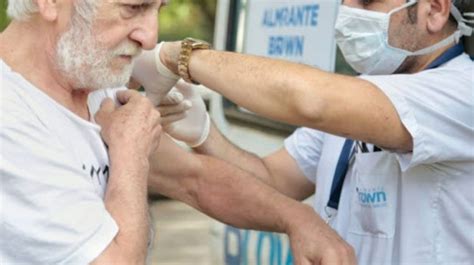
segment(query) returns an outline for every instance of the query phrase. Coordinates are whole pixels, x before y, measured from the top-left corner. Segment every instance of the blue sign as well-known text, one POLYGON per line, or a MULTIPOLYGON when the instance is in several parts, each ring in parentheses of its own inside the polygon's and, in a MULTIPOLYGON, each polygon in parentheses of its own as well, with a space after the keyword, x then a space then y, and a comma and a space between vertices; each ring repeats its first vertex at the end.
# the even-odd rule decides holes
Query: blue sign
POLYGON ((279 1, 269 0, 248 0, 247 6, 246 27, 244 41, 243 52, 251 54, 289 60, 295 62, 303 63, 315 66, 321 69, 330 71, 334 70, 335 60, 335 50, 334 25, 339 3, 333 0, 283 0, 279 1))
POLYGON ((293 265, 293 257, 288 242, 281 235, 273 233, 245 230, 241 230, 230 226, 226 226, 224 234, 224 247, 225 265, 248 265, 252 264, 261 265, 293 265), (236 249, 231 247, 231 242, 236 242, 236 249), (286 251, 283 251, 285 245, 286 251))

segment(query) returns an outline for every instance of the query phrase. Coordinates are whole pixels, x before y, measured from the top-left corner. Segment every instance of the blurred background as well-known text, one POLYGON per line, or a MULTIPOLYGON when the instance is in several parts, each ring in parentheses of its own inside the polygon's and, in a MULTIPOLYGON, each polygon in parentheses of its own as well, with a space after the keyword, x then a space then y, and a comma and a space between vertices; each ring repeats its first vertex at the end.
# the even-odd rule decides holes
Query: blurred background
MULTIPOLYGON (((286 236, 278 234, 253 231, 240 230, 220 223, 179 202, 158 196, 150 199, 150 207, 153 220, 153 226, 156 232, 150 264, 167 265, 249 265, 253 264, 264 265, 289 265, 293 264, 286 236)), ((283 141, 295 128, 291 126, 267 120, 249 113, 205 88, 200 86, 201 93, 207 104, 213 118, 219 127, 229 139, 242 148, 263 156, 271 153, 282 147, 283 141)), ((158 18, 160 25, 159 39, 163 41, 182 39, 189 36, 205 40, 212 43, 215 35, 216 11, 218 7, 218 0, 171 0, 169 4, 163 8, 158 18)), ((338 51, 336 56, 335 71, 344 74, 355 74, 347 65, 338 51)), ((1 32, 10 23, 6 13, 7 0, 0 0, 0 28, 1 32)), ((236 4, 230 7, 230 13, 234 12, 238 16, 240 10, 231 10, 246 0, 225 0, 226 4, 230 2, 236 4)), ((224 38, 231 39, 238 33, 228 33, 224 38)), ((226 45, 220 49, 231 49, 236 45, 226 45)), ((220 25, 224 27, 232 28, 227 25, 220 25)))

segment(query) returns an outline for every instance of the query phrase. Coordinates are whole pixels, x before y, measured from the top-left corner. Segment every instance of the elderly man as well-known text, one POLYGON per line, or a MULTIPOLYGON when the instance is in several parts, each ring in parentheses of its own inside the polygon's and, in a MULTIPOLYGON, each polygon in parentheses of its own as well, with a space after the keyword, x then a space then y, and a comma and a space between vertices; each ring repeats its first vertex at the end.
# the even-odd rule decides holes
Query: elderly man
MULTIPOLYGON (((13 21, 0 37, 1 92, 0 117, 1 163, 0 172, 2 206, 0 218, 0 259, 2 264, 139 264, 145 261, 149 231, 146 197, 147 193, 147 178, 151 171, 150 188, 167 195, 182 200, 207 213, 224 221, 244 227, 270 230, 288 233, 295 243, 303 246, 299 256, 321 259, 326 264, 337 264, 335 260, 343 260, 345 265, 354 262, 351 248, 333 231, 326 226, 311 208, 281 194, 264 184, 249 173, 226 162, 203 156, 193 156, 178 148, 169 138, 163 136, 157 150, 161 127, 181 116, 160 119, 154 107, 177 81, 177 76, 163 68, 159 69, 163 76, 157 74, 152 56, 151 67, 147 51, 141 55, 135 68, 132 64, 141 50, 155 48, 157 29, 157 13, 163 2, 159 0, 129 0, 125 1, 97 0, 16 0, 9 2, 8 11, 13 21), (153 103, 136 92, 106 88, 121 87, 129 80, 131 72, 147 87, 147 93, 153 103), (154 91, 154 86, 166 87, 162 90, 154 91), (178 165, 180 158, 185 166, 178 165)), ((168 103, 177 101, 170 95, 168 103)), ((195 134, 193 130, 185 132, 195 134)))
POLYGON ((130 1, 126 2, 86 0, 77 1, 16 0, 9 3, 8 11, 13 20, 0 37, 1 73, 1 138, 2 154, 0 170, 1 193, 2 201, 0 239, 0 259, 3 264, 138 264, 145 259, 149 233, 147 205, 147 175, 150 167, 148 157, 157 149, 161 128, 159 114, 149 100, 134 91, 123 91, 116 94, 104 90, 94 97, 87 96, 97 89, 123 86, 129 80, 132 69, 132 62, 141 50, 155 47, 157 36, 157 14, 162 1, 130 1), (117 107, 110 98, 102 102, 105 94, 114 95, 121 106, 117 107), (95 116, 89 111, 88 98, 95 107, 98 111, 95 116))
MULTIPOLYGON (((221 93, 240 105, 268 117, 307 127, 299 129, 285 141, 285 148, 261 159, 230 144, 213 126, 209 129, 204 121, 193 138, 185 134, 193 121, 183 122, 165 128, 171 136, 191 143, 197 152, 224 160, 258 177, 282 193, 295 199, 304 199, 317 189, 314 207, 320 218, 328 222, 337 233, 353 247, 360 264, 470 264, 474 258, 471 228, 474 221, 472 186, 474 167, 473 81, 474 64, 461 46, 460 37, 472 36, 472 28, 465 23, 473 23, 473 1, 429 0, 408 0, 372 1, 344 0, 336 24, 337 42, 347 61, 363 76, 349 77, 320 71, 306 66, 256 57, 207 50, 204 43, 194 40, 164 44, 159 55, 162 61, 170 70, 187 80, 201 83, 221 93)), ((300 244, 297 237, 290 237, 297 264, 325 264, 328 251, 320 244, 300 244)), ((157 183, 164 179, 161 175, 174 174, 171 168, 157 168, 152 176, 157 183)), ((200 172, 194 166, 183 164, 179 171, 200 172)), ((188 93, 189 87, 181 85, 177 89, 188 93)), ((205 109, 194 107, 191 111, 204 113, 205 109)), ((280 205, 281 212, 290 210, 284 205, 280 205)), ((249 222, 255 222, 255 216, 249 216, 249 222)), ((312 228, 327 231, 323 226, 312 228)), ((196 99, 190 93, 187 99, 196 99)), ((186 161, 194 160, 191 155, 186 161)))

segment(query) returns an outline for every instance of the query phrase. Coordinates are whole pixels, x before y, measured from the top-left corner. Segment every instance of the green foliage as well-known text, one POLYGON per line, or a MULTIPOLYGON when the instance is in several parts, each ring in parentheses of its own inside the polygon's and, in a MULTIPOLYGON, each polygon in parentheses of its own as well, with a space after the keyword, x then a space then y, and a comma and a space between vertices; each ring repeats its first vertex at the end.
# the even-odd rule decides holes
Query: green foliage
POLYGON ((202 39, 211 42, 213 38, 214 24, 216 4, 217 0, 171 0, 168 6, 163 8, 159 18, 160 24, 160 29, 159 36, 160 40, 173 40, 182 39, 186 37, 193 37, 202 39))
POLYGON ((0 31, 3 31, 6 27, 10 21, 6 14, 7 2, 7 0, 0 0, 0 31))

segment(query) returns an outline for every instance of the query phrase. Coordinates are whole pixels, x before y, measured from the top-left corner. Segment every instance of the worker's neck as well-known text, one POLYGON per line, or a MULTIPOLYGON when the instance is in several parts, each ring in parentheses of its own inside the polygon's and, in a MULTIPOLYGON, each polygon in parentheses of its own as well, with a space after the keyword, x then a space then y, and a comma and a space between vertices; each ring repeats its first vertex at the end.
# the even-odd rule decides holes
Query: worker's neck
POLYGON ((88 108, 87 104, 88 90, 76 90, 57 68, 55 62, 55 52, 56 38, 46 32, 42 31, 32 27, 31 22, 19 22, 13 21, 0 36, 0 58, 14 71, 18 73, 36 87, 44 92, 54 100, 82 118, 90 121, 88 108))
POLYGON ((437 50, 429 54, 425 55, 408 57, 395 73, 406 74, 406 73, 411 74, 423 71, 424 70, 433 62, 440 56, 450 48, 453 46, 451 44, 450 46, 444 47, 437 50))
POLYGON ((454 44, 440 49, 430 54, 423 56, 426 57, 419 61, 421 62, 419 66, 416 70, 416 72, 422 71, 428 68, 430 65, 432 63, 449 49, 454 45, 454 44))

